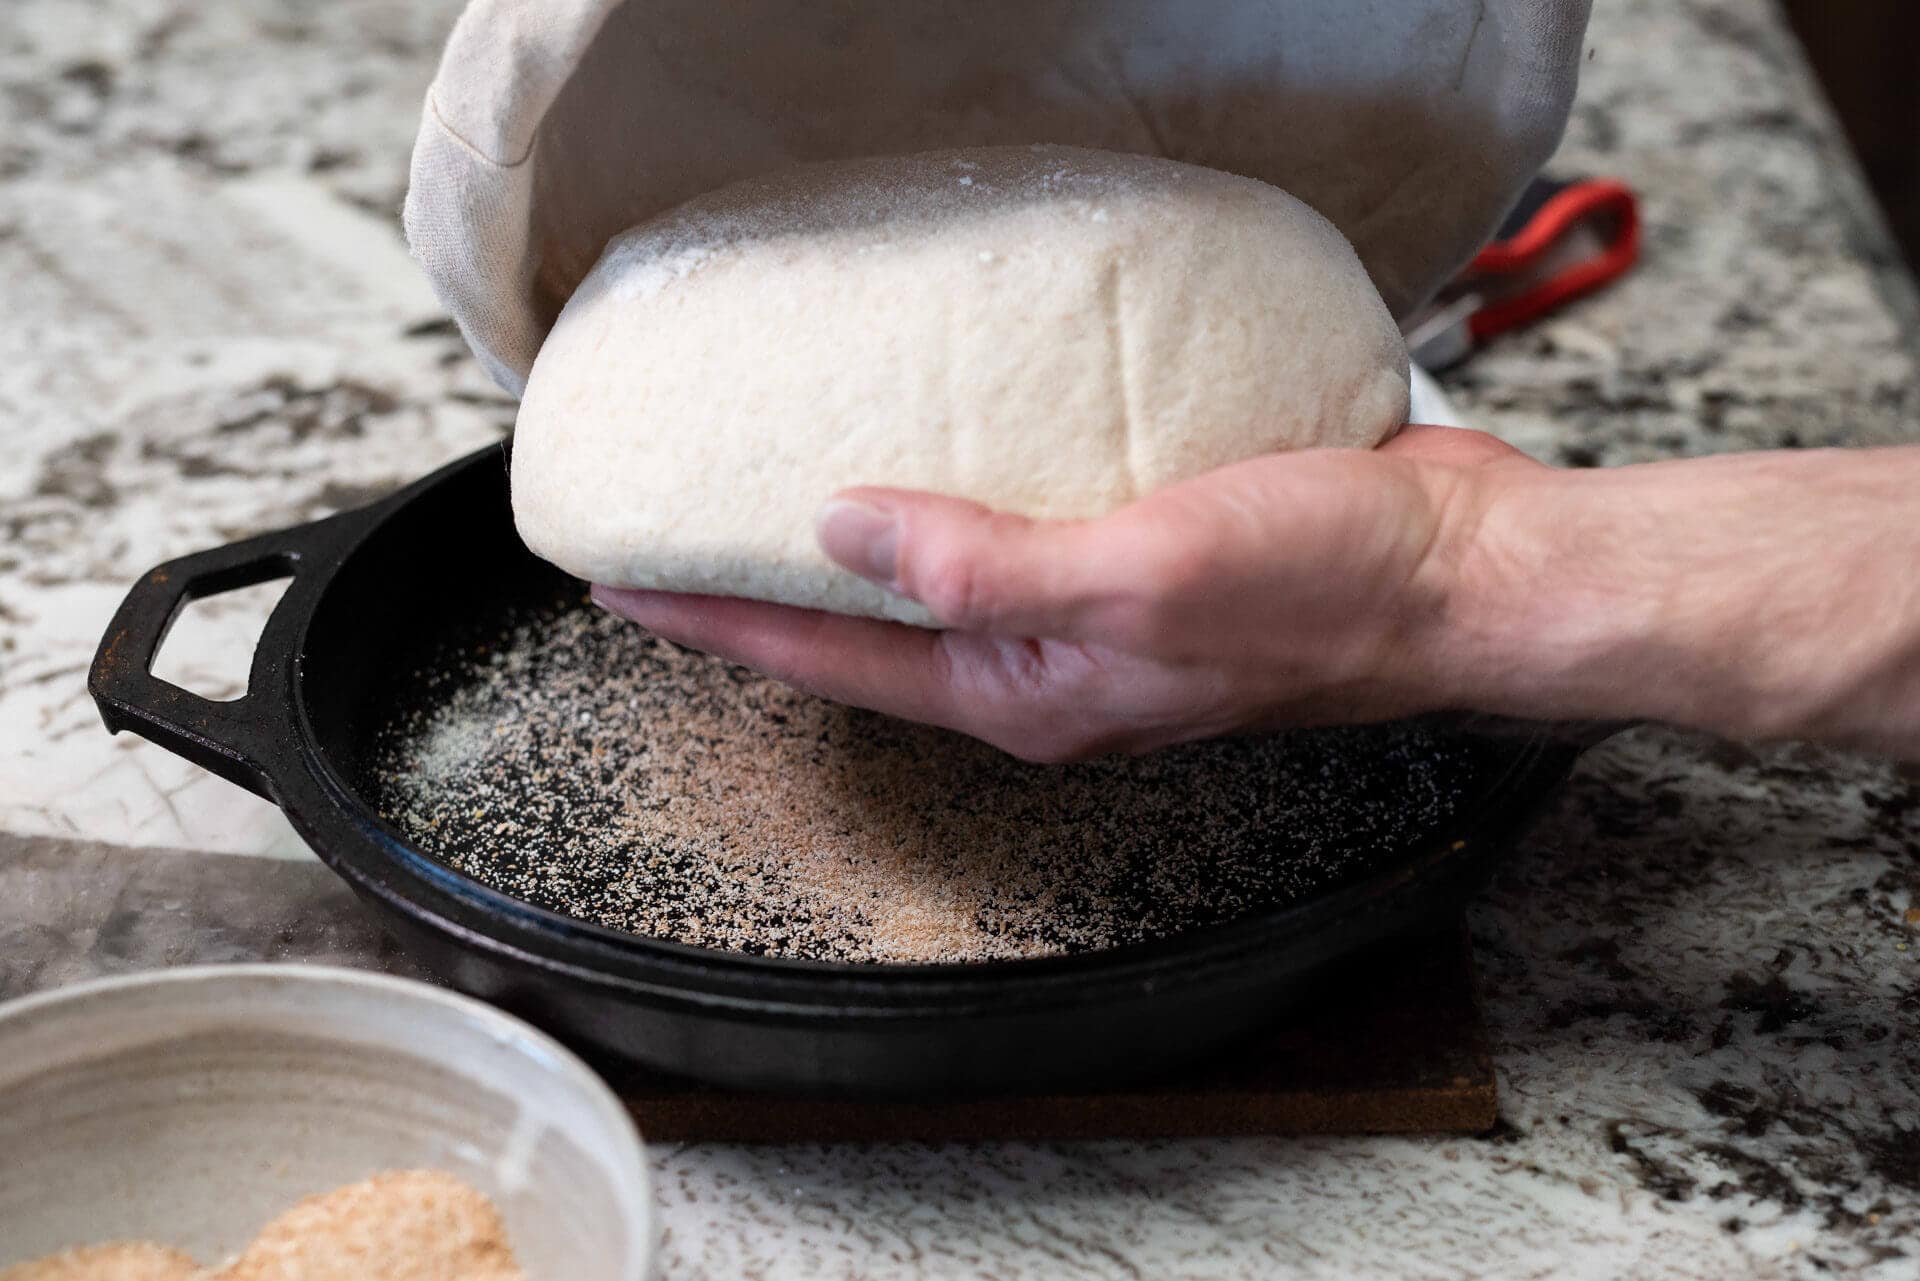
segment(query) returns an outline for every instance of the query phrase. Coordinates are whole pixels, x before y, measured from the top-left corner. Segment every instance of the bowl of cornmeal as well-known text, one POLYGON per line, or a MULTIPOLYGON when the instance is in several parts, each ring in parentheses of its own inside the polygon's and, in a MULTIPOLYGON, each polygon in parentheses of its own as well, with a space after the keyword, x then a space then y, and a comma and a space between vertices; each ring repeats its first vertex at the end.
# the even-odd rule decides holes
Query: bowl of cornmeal
POLYGON ((0 1281, 638 1281, 647 1275, 654 1230, 642 1146, 627 1112, 596 1074, 557 1042, 491 1006, 420 983, 356 971, 303 966, 237 965, 183 969, 82 984, 0 1007, 0 1281))

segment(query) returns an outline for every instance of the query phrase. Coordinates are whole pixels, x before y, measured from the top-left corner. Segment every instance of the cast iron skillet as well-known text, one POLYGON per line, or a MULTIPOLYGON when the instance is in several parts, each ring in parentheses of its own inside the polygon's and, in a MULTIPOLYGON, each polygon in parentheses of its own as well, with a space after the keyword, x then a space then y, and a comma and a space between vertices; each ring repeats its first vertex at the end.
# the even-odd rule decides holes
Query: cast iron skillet
POLYGON ((1500 854, 1570 768, 1578 748, 1545 736, 1502 738, 1476 797, 1447 829, 1341 888, 1263 913, 1144 944, 1073 956, 967 965, 864 965, 760 958, 617 933, 533 907, 453 872, 381 820, 352 782, 387 707, 376 691, 459 618, 555 588, 558 573, 526 552, 513 530, 501 447, 484 449, 362 509, 167 562, 141 578, 113 618, 90 670, 90 688, 110 731, 130 730, 279 804, 303 838, 428 964, 455 985, 517 1011, 594 1051, 735 1087, 765 1090, 937 1096, 1089 1085, 1156 1073, 1199 1058, 1269 1021, 1319 966, 1426 918, 1453 911, 1486 880, 1500 854), (149 666, 177 612, 190 600, 289 575, 292 581, 262 632, 243 698, 212 702, 150 675, 149 666))

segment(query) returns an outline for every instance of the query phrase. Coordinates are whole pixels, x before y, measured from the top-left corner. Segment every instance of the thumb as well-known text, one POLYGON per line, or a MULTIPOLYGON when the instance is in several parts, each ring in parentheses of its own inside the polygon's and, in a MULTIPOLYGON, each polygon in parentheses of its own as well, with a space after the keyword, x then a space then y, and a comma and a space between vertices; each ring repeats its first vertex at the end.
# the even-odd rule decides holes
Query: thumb
POLYGON ((915 491, 859 487, 839 493, 821 509, 816 519, 816 535, 826 553, 848 570, 926 606, 946 628, 1013 635, 1060 637, 1078 635, 1085 615, 1117 594, 1102 584, 1110 569, 1090 522, 1037 520, 995 511, 971 501, 915 491))

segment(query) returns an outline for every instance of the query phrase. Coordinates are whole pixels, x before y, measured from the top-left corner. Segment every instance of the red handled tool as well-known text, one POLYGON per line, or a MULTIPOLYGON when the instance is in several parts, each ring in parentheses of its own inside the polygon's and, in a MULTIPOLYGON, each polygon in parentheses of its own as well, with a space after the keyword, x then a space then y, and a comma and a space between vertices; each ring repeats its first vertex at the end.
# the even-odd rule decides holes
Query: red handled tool
POLYGON ((1414 361, 1431 371, 1456 364, 1490 336, 1525 325, 1622 275, 1637 259, 1641 241, 1636 196, 1623 184, 1610 179, 1541 180, 1531 185, 1494 239, 1441 295, 1404 328, 1414 361))

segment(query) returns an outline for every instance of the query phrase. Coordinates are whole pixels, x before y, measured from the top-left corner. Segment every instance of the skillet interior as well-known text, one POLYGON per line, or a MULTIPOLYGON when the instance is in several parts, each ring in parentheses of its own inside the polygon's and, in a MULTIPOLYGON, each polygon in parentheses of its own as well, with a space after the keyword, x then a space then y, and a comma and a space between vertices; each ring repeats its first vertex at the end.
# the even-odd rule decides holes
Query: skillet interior
POLYGON ((578 587, 527 553, 513 533, 501 451, 488 451, 423 482, 385 514, 331 571, 300 640, 290 692, 308 736, 308 760, 340 813, 320 814, 311 800, 287 806, 310 841, 364 893, 384 903, 460 984, 492 995, 594 1045, 679 1071, 757 1087, 946 1093, 1155 1072, 1260 1025, 1322 962, 1452 906, 1484 880, 1500 847, 1565 771, 1573 754, 1510 738, 1469 743, 1473 766, 1443 821, 1397 848, 1363 851, 1310 894, 1163 939, 1082 955, 958 965, 882 965, 758 957, 683 946, 580 924, 446 873, 403 832, 379 819, 377 741, 407 699, 412 673, 445 661, 451 645, 578 587))

